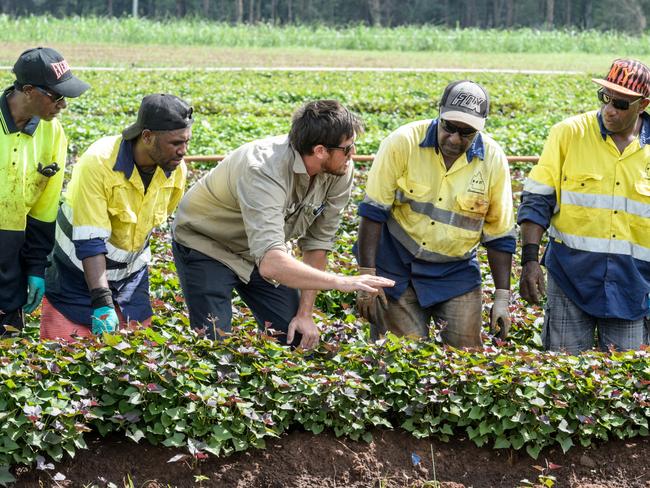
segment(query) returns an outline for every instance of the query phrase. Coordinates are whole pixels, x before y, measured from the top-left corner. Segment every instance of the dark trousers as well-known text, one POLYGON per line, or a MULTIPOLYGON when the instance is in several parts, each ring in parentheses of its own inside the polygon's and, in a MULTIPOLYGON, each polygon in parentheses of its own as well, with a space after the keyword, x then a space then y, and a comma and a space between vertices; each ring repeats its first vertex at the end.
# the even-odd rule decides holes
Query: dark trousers
MULTIPOLYGON (((191 326, 196 329, 205 329, 207 336, 213 339, 218 338, 217 329, 227 332, 231 331, 233 289, 250 308, 261 329, 266 326, 285 333, 278 338, 282 343, 286 343, 286 334, 290 321, 296 316, 300 296, 298 290, 281 285, 276 286, 263 279, 256 266, 248 283, 244 283, 231 269, 220 262, 198 251, 173 241, 172 247, 177 270, 186 303, 189 309, 191 326)), ((292 345, 298 345, 301 338, 297 333, 292 345)))
POLYGON ((22 330, 24 326, 24 316, 23 312, 21 308, 20 308, 11 312, 7 313, 0 311, 0 338, 6 335, 10 335, 15 330, 7 331, 5 325, 12 327, 15 329, 22 330))

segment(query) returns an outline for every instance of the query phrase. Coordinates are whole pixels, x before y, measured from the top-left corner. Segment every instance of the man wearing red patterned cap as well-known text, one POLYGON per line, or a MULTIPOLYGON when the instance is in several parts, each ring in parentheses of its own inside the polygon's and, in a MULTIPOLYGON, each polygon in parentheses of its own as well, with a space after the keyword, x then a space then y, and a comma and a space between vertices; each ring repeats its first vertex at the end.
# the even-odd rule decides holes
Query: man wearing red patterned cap
POLYGON ((648 324, 643 320, 648 314, 648 294, 650 290, 650 116, 644 112, 650 102, 650 69, 639 61, 617 58, 605 79, 592 79, 600 86, 597 93, 601 109, 566 119, 552 128, 539 162, 532 170, 525 184, 518 219, 522 232, 522 270, 520 286, 521 297, 532 303, 537 303, 546 290, 547 298, 542 336, 545 349, 575 353, 593 348, 595 337, 601 350, 612 348, 622 350, 637 349, 648 342, 648 324), (549 240, 542 261, 548 272, 547 290, 538 259, 540 240, 547 229, 549 240))

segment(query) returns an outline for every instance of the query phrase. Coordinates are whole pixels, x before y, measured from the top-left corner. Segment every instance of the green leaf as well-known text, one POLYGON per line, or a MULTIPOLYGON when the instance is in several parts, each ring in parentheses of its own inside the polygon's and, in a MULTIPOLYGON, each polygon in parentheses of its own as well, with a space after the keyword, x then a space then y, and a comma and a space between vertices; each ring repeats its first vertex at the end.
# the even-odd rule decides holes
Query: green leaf
POLYGON ((542 447, 541 445, 537 444, 529 444, 525 447, 527 452, 533 459, 537 459, 541 451, 542 447))

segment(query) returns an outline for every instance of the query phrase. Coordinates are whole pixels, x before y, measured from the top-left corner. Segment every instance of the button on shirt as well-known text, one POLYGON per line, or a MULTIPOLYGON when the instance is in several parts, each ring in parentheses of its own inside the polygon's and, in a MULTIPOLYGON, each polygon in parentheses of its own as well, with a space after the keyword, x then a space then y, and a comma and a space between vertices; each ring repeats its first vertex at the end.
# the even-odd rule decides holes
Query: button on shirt
POLYGON ((303 251, 332 249, 342 210, 348 202, 352 184, 353 166, 342 176, 320 173, 310 179, 301 156, 290 145, 287 136, 277 136, 245 144, 232 153, 193 186, 181 200, 173 227, 174 239, 181 244, 201 252, 224 264, 234 271, 243 282, 247 283, 254 268, 270 249, 288 250, 287 240, 298 239, 298 245, 303 251))
POLYGON ((538 164, 531 170, 524 187, 518 218, 518 222, 530 221, 548 229, 550 240, 543 261, 549 272, 567 296, 581 309, 594 317, 638 320, 648 312, 647 298, 650 288, 650 147, 650 116, 643 112, 640 134, 621 154, 604 126, 599 112, 594 111, 567 119, 552 128, 538 164))
POLYGON ((479 133, 466 153, 459 157, 448 171, 438 149, 437 134, 437 121, 424 120, 405 125, 394 132, 383 141, 369 173, 365 200, 359 205, 359 215, 384 224, 376 258, 377 273, 396 280, 396 286, 384 291, 396 300, 412 282, 421 306, 427 307, 466 293, 480 285, 481 281, 479 266, 476 257, 476 248, 480 242, 490 248, 511 253, 515 250, 514 221, 509 170, 506 157, 502 150, 489 136, 479 133))

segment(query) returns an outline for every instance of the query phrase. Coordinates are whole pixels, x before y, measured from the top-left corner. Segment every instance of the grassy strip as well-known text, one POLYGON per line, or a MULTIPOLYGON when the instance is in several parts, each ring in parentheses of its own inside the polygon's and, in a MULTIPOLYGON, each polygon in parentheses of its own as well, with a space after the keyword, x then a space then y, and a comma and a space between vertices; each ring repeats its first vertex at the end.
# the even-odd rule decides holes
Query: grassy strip
POLYGON ((126 18, 122 19, 94 17, 60 19, 42 16, 13 18, 3 14, 0 18, 0 41, 46 41, 50 44, 63 42, 76 43, 144 44, 185 45, 199 45, 221 47, 292 47, 351 50, 406 51, 435 51, 439 52, 476 51, 479 46, 483 53, 557 53, 570 52, 599 54, 612 53, 645 55, 650 54, 650 38, 649 34, 631 35, 614 32, 517 29, 513 30, 449 29, 433 26, 414 26, 390 28, 379 28, 360 25, 338 28, 323 26, 286 26, 280 27, 263 24, 251 26, 209 22, 199 19, 171 19, 166 21, 126 18))
POLYGON ((194 455, 226 455, 252 447, 264 447, 266 437, 276 437, 295 424, 317 433, 328 427, 338 435, 369 440, 368 430, 374 426, 401 427, 420 437, 434 436, 447 441, 452 435, 466 435, 478 445, 526 450, 535 459, 545 446, 558 445, 565 451, 575 444, 590 445, 593 441, 647 435, 650 412, 650 370, 647 350, 609 355, 591 353, 576 357, 533 351, 504 344, 488 345, 481 354, 443 348, 435 340, 414 342, 391 337, 376 346, 365 343, 358 324, 339 324, 326 330, 326 340, 313 355, 295 354, 277 344, 273 338, 255 333, 250 324, 216 345, 168 323, 164 329, 104 336, 106 347, 90 342, 68 345, 13 339, 0 340, 0 425, 4 433, 0 449, 0 464, 33 463, 40 454, 57 460, 84 447, 83 433, 90 429, 121 432, 133 440, 186 448, 194 455))
POLYGON ((110 43, 85 42, 81 43, 53 42, 48 39, 35 40, 3 42, 3 48, 0 52, 0 65, 12 66, 19 53, 39 43, 53 46, 62 52, 73 66, 87 66, 129 68, 142 68, 161 67, 194 69, 228 67, 303 67, 429 69, 496 69, 566 71, 604 74, 614 58, 620 56, 620 52, 609 54, 563 53, 550 54, 538 53, 518 53, 515 57, 510 53, 492 53, 488 56, 481 52, 420 52, 341 50, 289 47, 273 48, 220 47, 198 46, 164 46, 160 45, 132 46, 110 43))

